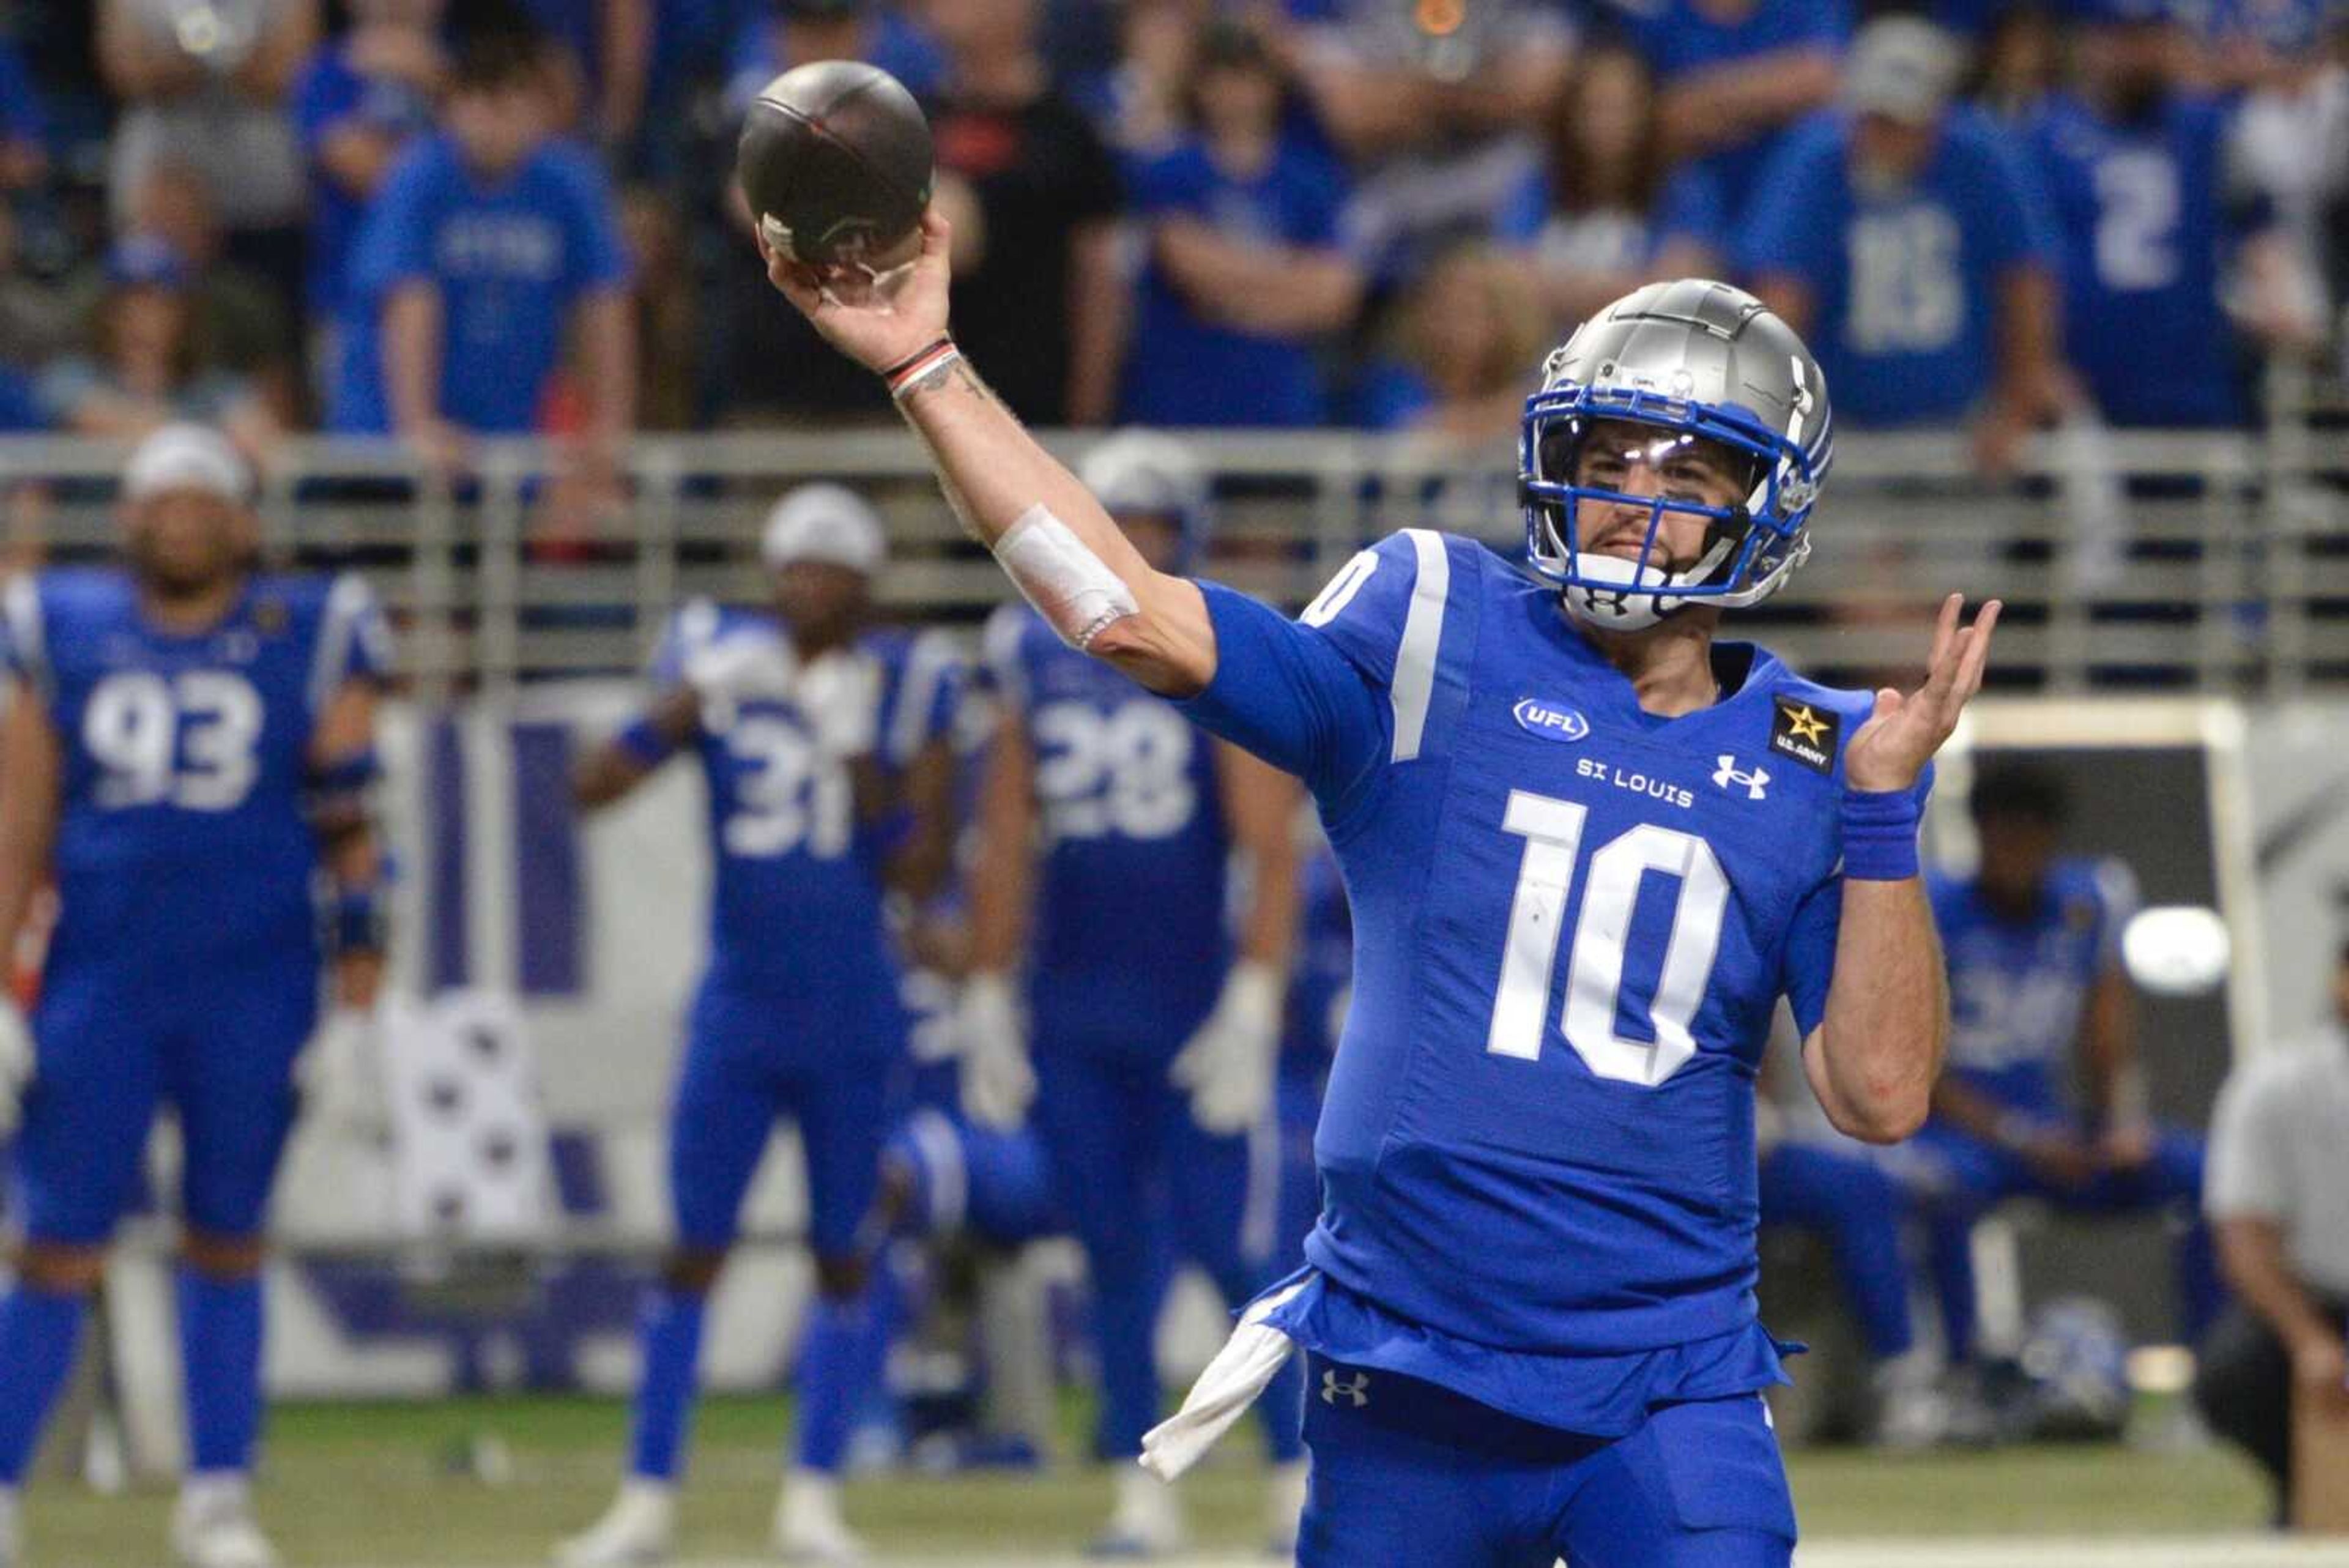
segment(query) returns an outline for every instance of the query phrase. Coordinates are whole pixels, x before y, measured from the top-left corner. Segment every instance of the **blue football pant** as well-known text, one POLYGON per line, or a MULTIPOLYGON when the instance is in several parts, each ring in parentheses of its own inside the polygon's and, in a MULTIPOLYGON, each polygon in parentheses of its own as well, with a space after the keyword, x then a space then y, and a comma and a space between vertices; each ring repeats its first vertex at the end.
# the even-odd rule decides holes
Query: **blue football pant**
POLYGON ((897 1059, 889 1043, 854 1033, 854 1025, 833 1018, 796 1028, 771 1000, 706 986, 696 1000, 668 1128, 670 1193, 678 1239, 688 1247, 714 1250, 730 1246, 737 1232, 740 1207, 777 1119, 788 1115, 797 1126, 807 1165, 811 1247, 820 1258, 837 1259, 854 1255, 860 1226, 874 1196, 897 1059))
POLYGON ((1881 1362, 1905 1354, 1913 1343, 1907 1273, 1899 1237, 1900 1196, 1893 1181, 1869 1159, 1816 1146, 1781 1143, 1763 1158, 1759 1169, 1760 1216, 1763 1226, 1791 1226, 1813 1231, 1827 1243, 1840 1288, 1871 1355, 1881 1362))
POLYGON ((1930 1267, 1950 1357, 1958 1362, 1971 1357, 1974 1347, 1976 1292, 1970 1241, 1971 1228, 1988 1210, 2009 1197, 2032 1196, 2073 1213, 2116 1214, 2169 1209, 2185 1223, 2173 1253, 2180 1333, 2185 1344, 2198 1343, 2225 1300, 2209 1231, 2199 1210, 2203 1183, 2203 1140, 2172 1127, 2158 1129, 2153 1158, 2136 1170, 2104 1172, 2079 1188, 2058 1188, 2044 1181, 2019 1157, 1940 1124, 1930 1124, 1916 1137, 1909 1168, 1917 1173, 1915 1199, 1928 1224, 1930 1267))
MULTIPOLYGON (((1191 1119, 1187 1096, 1166 1081, 1166 1063, 1040 1044, 1035 1056, 1040 1088, 1033 1112, 1070 1219, 1086 1252, 1092 1301, 1092 1329, 1101 1368, 1102 1407, 1096 1442, 1098 1457, 1114 1461, 1139 1455, 1143 1435, 1159 1419, 1161 1395, 1155 1371, 1154 1332, 1170 1262, 1186 1259, 1200 1265, 1236 1311, 1278 1277, 1274 1259, 1278 1218, 1278 1133, 1269 1115, 1254 1133, 1219 1137, 1203 1133, 1191 1119)), ((1297 1428, 1298 1383, 1293 1371, 1278 1379, 1258 1403, 1272 1455, 1282 1462, 1301 1453, 1297 1428)))
POLYGON ((167 1100, 176 1109, 182 1142, 181 1212, 190 1228, 230 1240, 257 1236, 296 1107, 291 1068, 316 1025, 321 980, 307 954, 298 965, 277 961, 171 980, 114 970, 66 969, 50 973, 31 1021, 38 1059, 15 1151, 26 1234, 35 1241, 101 1245, 140 1195, 141 1160, 156 1111, 167 1100))
POLYGON ((1520 1420, 1437 1386, 1387 1372, 1347 1366, 1317 1355, 1308 1356, 1305 1433, 1312 1465, 1297 1557, 1299 1568, 1547 1568, 1562 1557, 1569 1568, 1786 1568, 1796 1532, 1792 1502, 1766 1408, 1758 1394, 1661 1407, 1633 1434, 1613 1439, 1579 1436, 1520 1420))

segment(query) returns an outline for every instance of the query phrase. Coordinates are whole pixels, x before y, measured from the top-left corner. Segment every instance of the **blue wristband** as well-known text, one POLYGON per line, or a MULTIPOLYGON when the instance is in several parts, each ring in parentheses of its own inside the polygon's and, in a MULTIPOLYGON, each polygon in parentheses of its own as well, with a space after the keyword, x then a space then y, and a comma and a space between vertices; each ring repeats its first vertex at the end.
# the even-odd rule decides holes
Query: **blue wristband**
POLYGON ((333 906, 327 937, 328 950, 336 955, 357 951, 382 953, 387 946, 388 918, 380 888, 347 888, 339 892, 333 906))
POLYGON ((662 734, 651 718, 638 717, 613 736, 615 743, 634 760, 647 768, 655 768, 666 762, 676 749, 662 734))
POLYGON ((1920 870, 1918 846, 1921 805, 1911 790, 1873 792, 1847 789, 1842 797, 1840 815, 1843 855, 1842 876, 1850 879, 1896 881, 1916 877, 1920 870))

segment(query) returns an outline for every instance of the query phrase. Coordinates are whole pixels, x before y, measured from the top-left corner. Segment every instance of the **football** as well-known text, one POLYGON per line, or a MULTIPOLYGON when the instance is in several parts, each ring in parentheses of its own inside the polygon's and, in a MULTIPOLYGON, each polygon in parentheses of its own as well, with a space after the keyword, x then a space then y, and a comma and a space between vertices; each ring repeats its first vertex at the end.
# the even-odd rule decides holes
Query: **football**
POLYGON ((911 258, 909 242, 929 201, 934 164, 928 123, 911 94, 890 74, 862 62, 837 60, 805 64, 779 76, 761 91, 748 115, 738 146, 736 169, 750 210, 770 246, 812 266, 857 264, 883 267, 911 258))

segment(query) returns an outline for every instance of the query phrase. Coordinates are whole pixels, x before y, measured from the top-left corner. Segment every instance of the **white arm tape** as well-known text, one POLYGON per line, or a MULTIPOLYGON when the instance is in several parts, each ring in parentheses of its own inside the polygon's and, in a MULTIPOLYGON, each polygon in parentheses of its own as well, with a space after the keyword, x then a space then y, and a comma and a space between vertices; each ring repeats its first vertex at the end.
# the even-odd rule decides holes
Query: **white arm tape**
POLYGON ((1140 612, 1133 591, 1059 518, 1039 503, 1021 514, 997 542, 992 552, 1014 584, 1068 646, 1082 650, 1109 624, 1140 612))

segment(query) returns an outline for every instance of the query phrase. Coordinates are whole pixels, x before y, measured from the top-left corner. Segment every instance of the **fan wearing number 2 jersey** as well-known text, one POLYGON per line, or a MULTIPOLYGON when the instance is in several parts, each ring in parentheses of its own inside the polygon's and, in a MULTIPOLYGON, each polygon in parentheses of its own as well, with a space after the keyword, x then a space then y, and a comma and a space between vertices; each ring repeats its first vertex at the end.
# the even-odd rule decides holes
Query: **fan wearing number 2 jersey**
POLYGON ((0 1147, 12 1143, 26 1242, 0 1310, 0 1564, 19 1563, 15 1498, 48 1405, 67 1375, 114 1227, 136 1199, 151 1123, 164 1101, 174 1108, 183 1149, 178 1195, 183 1245, 177 1303, 191 1465, 171 1527, 173 1556, 194 1568, 264 1568, 275 1559, 246 1496, 262 1411, 262 1236, 273 1179, 296 1111, 295 1065, 319 1019, 322 961, 332 961, 338 1002, 367 1006, 380 974, 379 863, 366 800, 375 773, 372 706, 391 652, 380 609, 362 581, 260 573, 247 465, 215 431, 167 426, 136 449, 122 476, 125 565, 14 578, 4 593, 9 706, 0 752, 0 951, 12 951, 30 899, 53 875, 61 905, 29 1031, 12 1003, 0 1010, 0 1147))
POLYGON ((1798 566, 1831 445, 1826 389, 1801 340, 1748 294, 1701 278, 1650 285, 1602 310, 1550 358, 1526 410, 1520 457, 1531 578, 1464 540, 1409 532, 1355 559, 1296 623, 1237 593, 1154 570, 945 341, 949 224, 929 215, 921 256, 878 304, 851 301, 787 259, 769 256, 769 276, 836 347, 885 375, 968 524, 1062 634, 1220 733, 1305 779, 1343 869, 1355 922, 1354 990, 1316 1146, 1326 1197, 1302 1274, 1254 1303, 1177 1415, 1145 1438, 1144 1465, 1179 1474, 1302 1344, 1311 1467, 1297 1561, 1317 1568, 1781 1568, 1791 1560, 1795 1516, 1759 1390, 1780 1377, 1777 1348, 1756 1324, 1754 1069, 1778 999, 1792 1000, 1807 1076, 1832 1121, 1856 1137, 1890 1142, 1921 1125, 1948 1031, 1947 1001, 1916 846, 1928 765, 1980 681, 1996 606, 1963 628, 1956 596, 1943 603, 1920 690, 1841 694, 1804 681, 1756 647, 1713 642, 1719 614, 1766 597, 1798 566))

